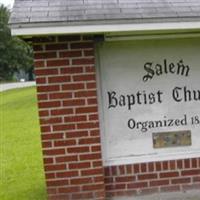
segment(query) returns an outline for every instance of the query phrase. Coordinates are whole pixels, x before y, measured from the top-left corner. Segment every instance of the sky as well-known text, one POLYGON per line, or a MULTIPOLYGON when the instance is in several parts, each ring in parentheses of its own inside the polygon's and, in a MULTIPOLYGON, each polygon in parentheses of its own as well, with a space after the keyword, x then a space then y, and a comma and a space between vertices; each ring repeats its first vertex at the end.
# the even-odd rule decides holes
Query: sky
POLYGON ((5 4, 3 5, 10 7, 8 8, 12 8, 14 1, 15 0, 0 0, 0 4, 5 4))

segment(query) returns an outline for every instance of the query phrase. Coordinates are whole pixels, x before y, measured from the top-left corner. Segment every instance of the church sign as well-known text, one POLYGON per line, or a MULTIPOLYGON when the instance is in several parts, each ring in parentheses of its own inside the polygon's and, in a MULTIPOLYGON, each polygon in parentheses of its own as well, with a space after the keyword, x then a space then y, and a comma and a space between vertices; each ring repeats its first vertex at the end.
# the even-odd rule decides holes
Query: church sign
POLYGON ((100 96, 102 111, 101 117, 103 145, 104 145, 104 160, 107 165, 146 161, 153 161, 163 159, 169 159, 180 158, 200 154, 200 150, 199 146, 200 140, 200 59, 198 52, 200 52, 200 42, 196 39, 181 39, 177 40, 161 40, 110 42, 103 43, 98 46, 100 85, 101 89, 100 96))

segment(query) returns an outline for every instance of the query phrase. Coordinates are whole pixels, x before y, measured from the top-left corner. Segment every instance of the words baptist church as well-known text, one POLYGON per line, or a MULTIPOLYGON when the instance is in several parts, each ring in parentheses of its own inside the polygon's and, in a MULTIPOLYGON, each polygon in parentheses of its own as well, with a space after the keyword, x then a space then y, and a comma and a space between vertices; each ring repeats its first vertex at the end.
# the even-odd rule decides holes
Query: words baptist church
POLYGON ((38 103, 44 166, 48 196, 48 200, 78 200, 130 199, 140 195, 146 195, 154 193, 185 192, 192 190, 199 192, 200 186, 200 58, 200 0, 110 0, 56 0, 16 0, 14 6, 10 22, 13 34, 22 38, 33 46, 38 103))

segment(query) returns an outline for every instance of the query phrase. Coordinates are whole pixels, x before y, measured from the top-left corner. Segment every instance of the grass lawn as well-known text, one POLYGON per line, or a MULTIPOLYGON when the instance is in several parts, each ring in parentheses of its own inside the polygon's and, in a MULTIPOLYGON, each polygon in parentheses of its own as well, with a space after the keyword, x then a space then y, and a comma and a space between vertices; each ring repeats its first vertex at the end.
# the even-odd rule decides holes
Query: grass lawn
POLYGON ((41 151, 40 135, 39 124, 37 115, 36 96, 36 92, 35 87, 28 87, 30 88, 17 89, 4 92, 0 92, 0 171, 1 169, 0 178, 0 200, 46 200, 46 191, 45 187, 41 151))

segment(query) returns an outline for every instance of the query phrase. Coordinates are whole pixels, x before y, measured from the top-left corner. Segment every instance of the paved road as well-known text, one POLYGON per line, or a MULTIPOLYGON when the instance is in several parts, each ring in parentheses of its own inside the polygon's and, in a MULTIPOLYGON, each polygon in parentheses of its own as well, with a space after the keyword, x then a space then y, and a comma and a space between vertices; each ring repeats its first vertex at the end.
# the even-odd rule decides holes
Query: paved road
POLYGON ((4 84, 0 84, 0 92, 12 89, 19 88, 27 87, 36 85, 37 84, 33 81, 29 81, 31 82, 24 82, 12 83, 4 84))

